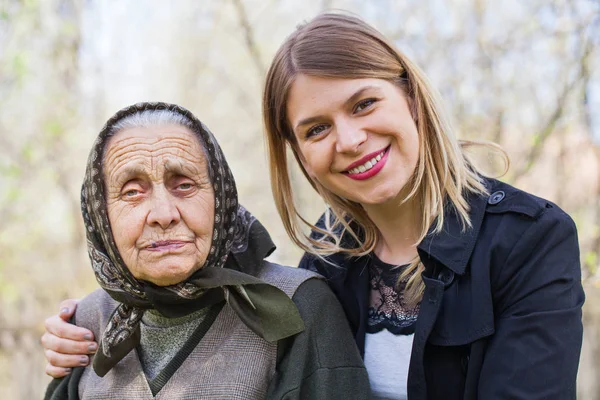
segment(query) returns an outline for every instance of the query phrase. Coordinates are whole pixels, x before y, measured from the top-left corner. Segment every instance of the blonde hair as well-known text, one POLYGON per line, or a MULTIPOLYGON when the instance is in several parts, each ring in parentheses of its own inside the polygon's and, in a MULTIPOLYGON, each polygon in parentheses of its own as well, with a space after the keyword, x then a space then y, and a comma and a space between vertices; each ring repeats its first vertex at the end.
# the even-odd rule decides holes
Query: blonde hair
MULTIPOLYGON (((356 79, 361 78, 377 78, 393 82, 401 88, 407 97, 419 133, 419 158, 404 200, 417 198, 421 209, 419 232, 419 242, 426 236, 431 225, 436 220, 434 231, 439 233, 444 223, 444 208, 448 200, 455 209, 465 229, 470 226, 469 207, 466 197, 468 193, 487 193, 481 174, 468 159, 462 147, 477 144, 476 142, 457 141, 434 90, 418 67, 392 45, 381 33, 358 18, 342 14, 326 13, 301 26, 289 36, 277 52, 268 72, 263 98, 263 115, 267 138, 272 190, 277 208, 287 232, 293 242, 306 251, 322 258, 340 251, 357 257, 374 251, 378 241, 378 230, 361 205, 331 193, 310 177, 302 165, 299 147, 286 115, 288 92, 297 74, 330 78, 356 79), (325 229, 319 229, 300 215, 293 199, 287 156, 287 145, 291 149, 303 173, 330 207, 326 214, 325 229), (353 237, 358 247, 343 247, 342 236, 347 234, 353 237), (302 231, 305 226, 323 235, 317 239, 308 236, 302 231)), ((408 279, 405 298, 412 302, 419 301, 425 288, 420 275, 424 268, 417 256, 403 272, 399 279, 408 279)))

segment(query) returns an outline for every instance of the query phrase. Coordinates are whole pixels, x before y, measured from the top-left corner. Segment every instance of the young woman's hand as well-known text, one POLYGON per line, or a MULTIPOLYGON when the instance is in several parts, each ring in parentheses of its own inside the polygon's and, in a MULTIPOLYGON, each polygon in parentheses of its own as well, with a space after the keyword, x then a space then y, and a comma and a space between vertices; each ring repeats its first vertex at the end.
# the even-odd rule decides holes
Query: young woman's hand
POLYGON ((88 354, 93 354, 97 349, 97 344, 94 340, 94 335, 90 330, 73 325, 68 322, 73 315, 78 302, 78 300, 70 300, 61 301, 59 313, 46 319, 45 324, 46 331, 41 338, 41 342, 45 352, 45 356, 48 362, 45 373, 54 378, 60 378, 68 375, 73 367, 86 366, 89 362, 88 354))

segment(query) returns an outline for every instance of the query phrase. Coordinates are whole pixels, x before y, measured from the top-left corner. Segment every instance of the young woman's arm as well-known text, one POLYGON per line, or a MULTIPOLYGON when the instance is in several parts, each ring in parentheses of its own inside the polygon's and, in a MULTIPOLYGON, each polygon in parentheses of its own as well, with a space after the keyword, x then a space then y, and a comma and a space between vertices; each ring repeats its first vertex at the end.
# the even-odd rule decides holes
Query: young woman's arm
POLYGON ((488 344, 479 380, 478 399, 576 399, 576 378, 582 342, 582 306, 584 302, 576 228, 570 217, 557 207, 550 206, 523 234, 500 270, 494 271, 492 276, 495 310, 495 332, 488 344))
POLYGON ((60 303, 60 309, 59 313, 46 319, 45 324, 46 331, 41 338, 41 342, 44 349, 46 358, 48 362, 46 366, 46 373, 54 378, 60 378, 66 376, 71 372, 71 368, 82 366, 86 366, 89 362, 88 354, 94 354, 97 349, 97 344, 94 340, 94 336, 92 332, 87 329, 79 327, 68 322, 74 314, 77 304, 77 300, 66 300, 60 303))

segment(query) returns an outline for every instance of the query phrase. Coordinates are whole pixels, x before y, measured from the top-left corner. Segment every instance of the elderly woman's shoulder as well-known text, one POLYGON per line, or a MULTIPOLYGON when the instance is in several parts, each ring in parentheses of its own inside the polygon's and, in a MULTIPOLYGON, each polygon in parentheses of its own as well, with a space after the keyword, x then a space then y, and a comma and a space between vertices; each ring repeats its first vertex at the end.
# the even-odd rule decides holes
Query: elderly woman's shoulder
POLYGON ((309 279, 315 277, 317 278, 321 276, 314 272, 293 267, 272 262, 264 261, 262 270, 260 274, 262 279, 268 282, 275 279, 279 279, 283 278, 288 279, 299 280, 297 279, 304 280, 309 279))
POLYGON ((79 301, 77 309, 85 308, 104 307, 108 307, 112 306, 113 311, 117 303, 104 289, 98 288, 79 301))
POLYGON ((309 280, 318 279, 322 279, 322 276, 313 271, 277 264, 272 262, 264 261, 262 267, 258 273, 258 277, 266 282, 279 288, 291 297, 296 293, 297 289, 309 280))
POLYGON ((275 286, 282 290, 289 296, 290 296, 298 308, 305 322, 308 320, 314 319, 319 309, 322 311, 330 312, 330 307, 337 309, 339 304, 331 289, 322 275, 314 271, 307 269, 285 266, 270 262, 265 261, 259 276, 262 280, 275 286))
POLYGON ((118 304, 104 289, 97 289, 96 290, 87 295, 79 302, 72 322, 79 326, 85 327, 94 331, 99 327, 104 326, 108 321, 108 319, 118 304))

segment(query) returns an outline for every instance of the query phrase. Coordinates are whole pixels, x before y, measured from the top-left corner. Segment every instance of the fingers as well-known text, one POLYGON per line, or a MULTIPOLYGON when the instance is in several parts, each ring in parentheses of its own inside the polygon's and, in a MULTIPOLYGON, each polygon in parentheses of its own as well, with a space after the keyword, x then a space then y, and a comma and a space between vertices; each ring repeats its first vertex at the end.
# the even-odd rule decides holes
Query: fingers
POLYGON ((97 343, 89 341, 77 341, 61 338, 49 333, 46 333, 42 336, 41 341, 42 345, 45 350, 51 350, 57 353, 71 355, 82 355, 95 353, 98 347, 97 343))
POLYGON ((67 375, 71 372, 71 369, 67 368, 55 367, 50 364, 47 364, 45 370, 46 374, 54 378, 61 378, 67 375))
POLYGON ((94 337, 93 333, 89 330, 66 322, 62 317, 55 315, 46 319, 45 326, 47 333, 65 339, 77 341, 93 341, 94 337))
POLYGON ((87 354, 93 354, 97 349, 97 344, 93 342, 94 336, 90 330, 76 326, 67 322, 73 315, 77 306, 78 300, 70 300, 61 301, 59 314, 49 317, 45 322, 46 331, 41 338, 41 343, 45 350, 45 355, 48 361, 45 370, 46 374, 54 378, 60 378, 69 374, 74 367, 85 366, 89 364, 89 358, 87 354))
POLYGON ((68 299, 61 302, 59 308, 59 317, 66 321, 68 321, 73 315, 77 306, 77 303, 80 301, 76 299, 68 299))
POLYGON ((87 366, 89 363, 89 357, 86 355, 75 355, 63 354, 55 352, 51 350, 45 350, 44 353, 48 361, 47 371, 49 366, 51 368, 62 368, 63 370, 81 366, 87 366))

